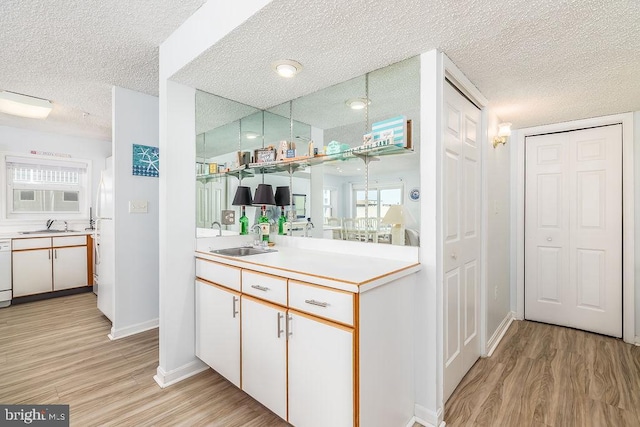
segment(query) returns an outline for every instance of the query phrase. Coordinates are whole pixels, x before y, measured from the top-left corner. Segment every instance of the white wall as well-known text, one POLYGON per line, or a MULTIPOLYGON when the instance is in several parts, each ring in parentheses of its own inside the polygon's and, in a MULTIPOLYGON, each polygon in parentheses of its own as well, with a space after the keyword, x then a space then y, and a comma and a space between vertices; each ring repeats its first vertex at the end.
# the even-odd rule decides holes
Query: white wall
MULTIPOLYGON (((487 251, 486 262, 487 272, 486 303, 486 335, 487 339, 491 338, 505 318, 511 312, 510 305, 510 149, 515 140, 510 140, 504 145, 500 145, 494 149, 491 144, 487 146, 484 168, 486 175, 487 182, 485 199, 488 205, 487 220, 487 240, 486 247, 487 251)), ((497 132, 499 118, 488 109, 488 141, 492 141, 497 132)))
MULTIPOLYGON (((69 136, 4 126, 0 126, 0 151, 19 153, 28 153, 32 150, 57 153, 68 154, 75 158, 91 160, 92 164, 91 189, 91 205, 93 205, 101 171, 105 168, 105 159, 111 155, 111 142, 107 141, 69 136)), ((70 228, 83 229, 89 226, 88 217, 85 221, 75 222, 70 222, 70 228)), ((0 223, 0 231, 14 231, 15 227, 5 223, 0 223)), ((6 177, 0 175, 0 184, 4 186, 6 177)), ((19 222, 23 224, 24 220, 19 222)))
MULTIPOLYGON (((132 175, 132 144, 158 146, 158 98, 123 88, 114 87, 112 93, 113 127, 114 217, 115 241, 115 288, 114 303, 115 309, 111 336, 115 338, 137 332, 157 326, 159 309, 158 244, 159 192, 159 178, 132 175), (148 213, 129 213, 129 201, 147 201, 148 213)), ((162 152, 160 152, 160 168, 162 173, 162 152)))

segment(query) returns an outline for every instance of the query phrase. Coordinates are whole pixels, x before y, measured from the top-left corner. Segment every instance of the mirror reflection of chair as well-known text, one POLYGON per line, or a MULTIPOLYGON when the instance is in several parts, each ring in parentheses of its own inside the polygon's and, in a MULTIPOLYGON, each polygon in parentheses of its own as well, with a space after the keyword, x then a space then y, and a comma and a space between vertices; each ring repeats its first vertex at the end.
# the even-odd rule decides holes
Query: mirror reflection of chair
POLYGON ((342 219, 334 217, 327 217, 326 220, 327 229, 332 230, 332 239, 343 239, 342 219))
POLYGON ((342 240, 358 240, 358 233, 356 225, 356 220, 352 218, 344 218, 342 222, 342 240))

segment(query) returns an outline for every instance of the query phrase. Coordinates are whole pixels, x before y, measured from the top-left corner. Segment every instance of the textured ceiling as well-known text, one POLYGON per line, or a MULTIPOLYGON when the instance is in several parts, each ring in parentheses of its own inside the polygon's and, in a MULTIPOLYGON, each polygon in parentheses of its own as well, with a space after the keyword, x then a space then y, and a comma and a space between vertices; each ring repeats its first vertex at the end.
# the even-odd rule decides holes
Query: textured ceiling
POLYGON ((2 45, 0 49, 0 89, 52 100, 55 107, 47 120, 23 119, 0 113, 0 125, 19 127, 105 140, 111 140, 111 87, 115 85, 149 94, 158 95, 158 45, 203 4, 206 0, 144 0, 129 2, 114 0, 86 0, 82 1, 62 0, 2 0, 0 7, 0 30, 2 45))
MULTIPOLYGON (((640 109, 640 2, 636 0, 469 0, 398 0, 393 2, 377 0, 273 1, 176 75, 176 79, 197 88, 261 108, 271 107, 438 47, 447 54, 489 100, 502 120, 512 122, 516 128, 640 109), (293 80, 282 80, 270 70, 271 61, 288 58, 300 61, 305 70, 293 80)), ((158 45, 203 4, 204 0, 122 2, 113 0, 75 2, 70 0, 2 0, 0 19, 1 49, 0 88, 52 100, 56 107, 47 121, 23 120, 0 114, 0 124, 106 139, 111 137, 111 86, 116 85, 146 93, 158 94, 158 45)))
POLYGON ((296 1, 274 0, 176 75, 176 80, 200 89, 261 108, 267 108, 380 68, 434 48, 439 48, 447 54, 488 99, 501 119, 512 123, 517 128, 640 109, 640 2, 625 0, 583 0, 579 1, 531 0, 420 1, 416 0, 379 1, 361 0, 296 1), (294 59, 303 64, 305 70, 293 79, 282 79, 272 72, 270 64, 277 59, 294 59))

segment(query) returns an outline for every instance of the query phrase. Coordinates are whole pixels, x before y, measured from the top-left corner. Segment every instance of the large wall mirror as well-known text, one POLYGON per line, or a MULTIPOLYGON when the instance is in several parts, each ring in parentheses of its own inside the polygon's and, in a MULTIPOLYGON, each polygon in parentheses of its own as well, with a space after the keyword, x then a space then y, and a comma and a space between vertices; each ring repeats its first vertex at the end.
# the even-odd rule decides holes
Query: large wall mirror
MULTIPOLYGON (((213 222, 223 222, 222 210, 235 210, 238 218, 240 208, 231 204, 238 185, 249 186, 253 193, 259 183, 271 184, 274 190, 279 186, 288 186, 298 202, 284 208, 292 221, 292 235, 417 246, 420 214, 419 194, 420 104, 419 99, 420 77, 419 60, 415 57, 270 108, 265 111, 200 91, 196 95, 197 160, 197 224, 200 229, 210 229, 213 222), (277 149, 281 141, 294 141, 297 156, 306 155, 315 149, 320 156, 312 158, 318 160, 329 146, 356 147, 363 145, 363 136, 371 132, 372 124, 402 115, 411 121, 412 150, 401 150, 393 154, 368 157, 367 161, 351 156, 348 160, 315 161, 277 172, 252 167, 241 172, 221 173, 228 169, 233 171, 246 160, 255 161, 255 150, 271 146, 277 149)), ((251 226, 257 221, 258 208, 249 205, 246 209, 251 226)), ((237 219, 235 225, 221 225, 224 233, 237 234, 239 227, 237 219)), ((271 207, 268 215, 277 223, 280 207, 271 207)))

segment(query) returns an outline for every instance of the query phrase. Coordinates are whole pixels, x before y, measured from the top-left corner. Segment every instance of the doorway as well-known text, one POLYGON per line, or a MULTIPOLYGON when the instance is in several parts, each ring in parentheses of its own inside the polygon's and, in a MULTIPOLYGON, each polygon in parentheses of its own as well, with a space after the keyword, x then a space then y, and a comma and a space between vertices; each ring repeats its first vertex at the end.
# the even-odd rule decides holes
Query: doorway
POLYGON ((622 125, 616 124, 577 130, 529 136, 525 138, 525 255, 524 281, 525 299, 524 318, 570 327, 622 338, 622 245, 622 215, 622 125))

